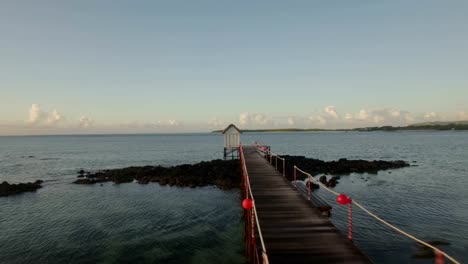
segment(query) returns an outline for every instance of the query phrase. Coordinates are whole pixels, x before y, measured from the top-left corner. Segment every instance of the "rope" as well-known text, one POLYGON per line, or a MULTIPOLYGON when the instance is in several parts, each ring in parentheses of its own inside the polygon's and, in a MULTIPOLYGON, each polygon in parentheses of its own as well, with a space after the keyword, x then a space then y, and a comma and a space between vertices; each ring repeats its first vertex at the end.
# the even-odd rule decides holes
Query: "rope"
POLYGON ((452 257, 443 251, 436 247, 417 238, 406 232, 387 222, 382 219, 368 210, 363 206, 359 203, 353 200, 352 203, 357 206, 369 215, 383 224, 386 225, 401 234, 418 242, 419 243, 424 245, 432 249, 436 252, 440 253, 446 257, 451 261, 456 264, 462 264, 456 260, 452 257))
MULTIPOLYGON (((447 258, 451 261, 456 264, 461 264, 461 263, 445 252, 438 248, 410 234, 387 222, 378 216, 371 212, 362 205, 353 199, 349 205, 354 204, 370 216, 378 221, 383 224, 389 227, 399 233, 421 244, 430 248, 435 251, 436 255, 441 254, 447 258)), ((337 196, 341 194, 332 190, 325 185, 315 179, 311 174, 306 172, 302 170, 296 166, 294 166, 295 170, 299 171, 304 174, 308 176, 310 185, 310 178, 321 187, 333 194, 337 196)), ((348 231, 350 240, 352 237, 352 226, 349 226, 349 230, 348 231)), ((350 206, 349 211, 349 219, 351 219, 352 215, 352 210, 350 206)), ((276 153, 275 156, 280 157, 276 153)))
MULTIPOLYGON (((242 144, 240 144, 239 148, 241 160, 242 168, 245 174, 246 183, 247 185, 250 196, 253 201, 253 210, 252 215, 253 213, 252 220, 255 216, 255 223, 256 223, 263 252, 262 256, 266 256, 267 257, 265 244, 263 238, 263 236, 261 230, 260 223, 258 219, 258 215, 256 210, 255 199, 254 199, 250 184, 247 168, 245 163, 245 159, 242 144)), ((254 242, 254 232, 252 232, 252 239, 254 242)), ((265 263, 268 263, 268 258, 267 258, 263 260, 267 262, 265 263)))
MULTIPOLYGON (((359 203, 353 199, 351 203, 355 205, 365 212, 370 216, 387 226, 401 234, 411 239, 432 249, 436 252, 440 253, 446 257, 451 261, 456 264, 460 264, 460 262, 459 262, 449 255, 443 251, 436 247, 431 245, 430 244, 419 239, 406 232, 387 222, 368 210, 363 206, 359 203)), ((326 190, 336 195, 340 195, 339 193, 332 190, 323 184, 312 177, 312 180, 318 184, 326 190)), ((310 174, 296 167, 296 169, 306 175, 311 176, 310 174)))

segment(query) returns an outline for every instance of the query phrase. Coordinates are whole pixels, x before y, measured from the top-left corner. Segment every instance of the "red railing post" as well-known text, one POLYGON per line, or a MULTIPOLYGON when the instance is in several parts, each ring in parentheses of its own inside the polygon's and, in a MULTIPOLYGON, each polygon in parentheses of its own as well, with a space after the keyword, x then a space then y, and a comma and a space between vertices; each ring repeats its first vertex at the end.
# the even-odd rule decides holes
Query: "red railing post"
POLYGON ((285 160, 283 157, 283 177, 285 177, 285 160))
POLYGON ((294 164, 294 186, 297 188, 296 182, 297 174, 296 166, 294 164))
POLYGON ((308 199, 310 202, 311 198, 311 184, 310 175, 308 175, 308 199))
MULTIPOLYGON (((255 244, 255 238, 254 234, 255 234, 254 228, 255 224, 255 219, 254 210, 252 209, 250 209, 251 213, 251 232, 252 246, 256 245, 255 244)), ((256 250, 255 246, 254 249, 255 250, 256 250)), ((254 204, 254 201, 253 202, 254 204)))
POLYGON ((352 202, 351 200, 348 204, 348 236, 349 240, 352 240, 352 202))
POLYGON ((444 255, 439 251, 435 251, 435 264, 444 264, 444 255))

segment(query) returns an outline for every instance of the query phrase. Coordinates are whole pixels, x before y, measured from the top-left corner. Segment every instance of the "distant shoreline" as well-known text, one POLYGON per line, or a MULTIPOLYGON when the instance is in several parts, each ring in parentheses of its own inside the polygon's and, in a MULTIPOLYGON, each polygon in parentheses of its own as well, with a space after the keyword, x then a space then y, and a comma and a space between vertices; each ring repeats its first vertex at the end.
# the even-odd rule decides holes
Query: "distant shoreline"
MULTIPOLYGON (((407 126, 399 127, 388 126, 374 127, 370 127, 347 129, 309 129, 291 128, 269 129, 246 129, 240 131, 244 133, 267 132, 357 132, 388 131, 388 132, 397 131, 410 131, 414 132, 427 131, 468 131, 468 124, 455 124, 449 123, 451 124, 433 125, 419 124, 407 126)), ((222 130, 215 130, 211 133, 222 133, 222 130)))

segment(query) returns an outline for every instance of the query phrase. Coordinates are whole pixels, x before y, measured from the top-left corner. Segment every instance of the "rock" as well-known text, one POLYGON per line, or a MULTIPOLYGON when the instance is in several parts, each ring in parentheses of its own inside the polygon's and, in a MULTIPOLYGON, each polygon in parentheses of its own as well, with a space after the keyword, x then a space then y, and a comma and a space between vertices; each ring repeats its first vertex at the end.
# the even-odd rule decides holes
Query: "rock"
POLYGON ((131 182, 135 180, 141 184, 147 184, 150 182, 157 182, 161 185, 166 185, 186 187, 196 187, 210 185, 214 185, 222 189, 230 189, 239 187, 241 180, 241 174, 239 160, 214 160, 208 162, 204 161, 194 164, 186 164, 170 167, 154 166, 132 167, 99 171, 94 173, 90 173, 86 178, 80 177, 73 183, 78 184, 93 184, 99 182, 111 181, 118 184, 122 183, 131 182))
POLYGON ((327 186, 328 187, 334 187, 336 186, 338 182, 336 178, 334 177, 333 177, 328 181, 327 186))
POLYGON ((92 184, 96 183, 94 179, 84 178, 86 179, 79 179, 73 182, 75 184, 92 184))
POLYGON ((321 183, 327 185, 327 177, 324 175, 320 177, 319 180, 321 183))
MULTIPOLYGON (((375 160, 371 161, 365 160, 351 160, 344 158, 333 161, 325 161, 311 158, 307 158, 303 156, 299 156, 279 155, 286 159, 286 175, 288 180, 292 181, 294 176, 294 165, 303 170, 313 175, 325 174, 338 175, 344 175, 354 173, 369 173, 374 174, 381 170, 385 170, 401 168, 410 166, 407 162, 400 160, 393 161, 375 160)), ((302 180, 308 178, 303 173, 297 173, 298 180, 302 180)), ((325 184, 325 179, 323 176, 318 180, 325 184)), ((279 167, 280 171, 282 170, 280 162, 279 167)), ((335 179, 333 184, 338 183, 335 179)))
POLYGON ((14 184, 9 184, 9 183, 5 181, 0 184, 0 196, 6 196, 18 194, 25 192, 31 192, 35 191, 40 188, 42 188, 41 184, 44 182, 42 180, 38 180, 34 182, 33 182, 14 184))

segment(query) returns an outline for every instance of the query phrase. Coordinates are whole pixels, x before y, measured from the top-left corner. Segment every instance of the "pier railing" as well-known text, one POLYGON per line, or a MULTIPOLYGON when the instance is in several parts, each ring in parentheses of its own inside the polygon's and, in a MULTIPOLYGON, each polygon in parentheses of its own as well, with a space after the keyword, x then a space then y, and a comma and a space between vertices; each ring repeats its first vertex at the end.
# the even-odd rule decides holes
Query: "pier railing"
POLYGON ((243 199, 249 199, 252 203, 252 208, 248 210, 244 210, 244 216, 246 220, 245 233, 247 255, 249 256, 249 263, 259 263, 268 264, 268 257, 265 245, 263 238, 255 204, 255 200, 250 186, 250 182, 245 160, 242 144, 241 142, 239 149, 240 158, 242 174, 242 187, 243 191, 242 193, 243 199), (257 230, 258 237, 261 245, 260 249, 257 245, 256 237, 255 236, 257 230), (259 249, 261 252, 259 255, 259 249))
MULTIPOLYGON (((309 173, 302 170, 293 164, 294 178, 293 185, 297 188, 296 182, 297 180, 297 173, 301 173, 307 176, 308 180, 307 187, 308 185, 308 200, 311 200, 311 184, 314 183, 319 185, 319 186, 337 197, 337 202, 342 205, 348 205, 348 238, 352 241, 352 231, 353 233, 352 224, 352 215, 353 205, 356 206, 379 223, 386 226, 392 230, 425 246, 433 250, 435 255, 435 264, 443 264, 445 258, 446 258, 455 264, 459 264, 461 263, 442 250, 412 235, 389 223, 369 210, 360 203, 343 194, 341 194, 331 189, 316 179, 309 173)), ((285 178, 286 159, 272 152, 270 148, 254 142, 257 151, 265 157, 273 167, 273 157, 275 160, 274 168, 278 171, 278 159, 283 160, 282 173, 285 178)))

